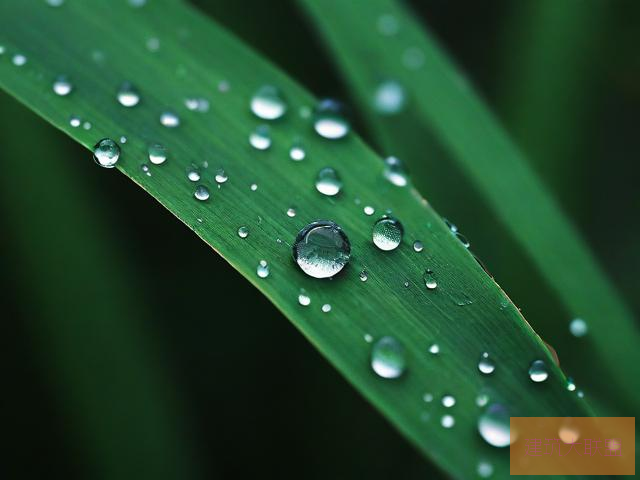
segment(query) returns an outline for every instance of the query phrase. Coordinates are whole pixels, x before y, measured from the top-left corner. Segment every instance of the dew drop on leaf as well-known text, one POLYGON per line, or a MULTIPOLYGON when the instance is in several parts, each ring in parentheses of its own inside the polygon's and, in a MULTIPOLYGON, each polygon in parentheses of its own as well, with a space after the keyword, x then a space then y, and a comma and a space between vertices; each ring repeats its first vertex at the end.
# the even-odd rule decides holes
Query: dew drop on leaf
POLYGON ((455 419, 452 415, 446 414, 448 415, 443 415, 441 418, 441 423, 442 427, 449 429, 453 427, 455 424, 455 419))
POLYGON ((350 125, 344 115, 344 108, 341 103, 331 99, 324 99, 319 102, 314 111, 313 125, 316 132, 324 138, 333 140, 345 137, 350 132, 350 125))
POLYGON ((379 113, 383 115, 393 115, 399 113, 404 107, 406 99, 405 90, 399 82, 393 80, 389 80, 382 83, 375 89, 373 97, 373 108, 379 113))
POLYGON ((245 226, 241 226, 240 228, 239 226, 237 233, 240 238, 243 239, 247 238, 249 234, 249 229, 245 226))
POLYGON ((568 391, 575 391, 576 389, 576 385, 574 381, 571 377, 569 377, 567 378, 566 387, 568 391))
POLYGON ((120 86, 117 92, 117 99, 120 104, 125 107, 133 107, 137 105, 140 101, 140 96, 136 88, 132 84, 128 82, 123 82, 120 86))
POLYGON ((477 427, 481 436, 489 445, 500 448, 508 446, 512 443, 510 432, 510 415, 506 408, 499 404, 492 404, 479 416, 477 427))
POLYGON ((416 240, 413 244, 413 248, 415 252, 422 252, 424 247, 422 242, 418 240, 416 240))
POLYGON ((374 214, 375 212, 375 211, 374 207, 370 206, 365 206, 363 209, 363 213, 364 211, 365 215, 370 216, 374 214))
POLYGON ((442 397, 442 405, 447 408, 451 408, 452 407, 456 404, 456 400, 454 396, 447 394, 442 397))
POLYGON ((543 360, 536 360, 531 363, 529 370, 529 376, 532 381, 538 383, 546 381, 548 377, 548 372, 546 364, 543 360))
POLYGON ((337 173, 332 167, 326 167, 321 169, 318 173, 315 184, 317 191, 327 196, 335 196, 341 191, 343 183, 337 173))
POLYGON ((12 63, 16 66, 24 66, 27 62, 28 60, 26 56, 22 54, 15 54, 12 58, 12 63))
POLYGON ((311 301, 310 297, 308 295, 304 289, 301 289, 299 294, 298 297, 298 303, 303 306, 307 306, 310 305, 311 301))
POLYGON ((157 165, 163 164, 167 159, 167 151, 166 147, 161 144, 155 143, 148 146, 148 157, 151 163, 157 165))
POLYGON ((488 353, 484 352, 481 356, 478 364, 478 368, 480 372, 486 375, 492 374, 496 368, 495 363, 491 359, 488 353))
POLYGON ((160 124, 168 128, 175 128, 179 126, 181 122, 179 116, 174 112, 170 111, 166 111, 160 114, 160 124))
POLYGON ((194 196, 197 200, 201 201, 205 201, 209 199, 210 198, 210 194, 209 190, 206 186, 202 185, 198 185, 195 190, 194 192, 194 196))
POLYGON ((306 152, 300 142, 295 142, 291 147, 289 151, 289 157, 294 161, 303 161, 306 156, 306 152))
POLYGON ((362 282, 366 282, 368 279, 368 274, 366 270, 362 270, 359 275, 359 277, 362 282))
POLYGON ((429 269, 427 269, 424 274, 423 278, 425 285, 428 290, 433 290, 437 288, 438 284, 433 271, 429 269))
POLYGON ((201 177, 200 171, 198 167, 192 164, 188 167, 187 168, 187 176, 188 180, 192 182, 196 182, 200 181, 201 177))
POLYGON ((52 86, 54 93, 59 96, 66 96, 70 94, 73 90, 73 86, 71 82, 64 76, 58 76, 55 80, 52 86))
POLYGON ((438 344, 434 343, 429 346, 428 351, 433 355, 438 355, 440 352, 440 348, 438 344))
POLYGON ((371 366, 374 372, 379 376, 383 378, 390 379, 398 378, 404 373, 406 366, 405 354, 403 347, 394 337, 386 336, 381 338, 373 344, 371 354, 371 366))
POLYGON ((392 217, 384 217, 375 222, 372 232, 372 237, 374 245, 379 249, 385 251, 391 251, 396 249, 401 243, 404 231, 402 224, 396 219, 392 217))
POLYGON ((492 464, 487 461, 482 460, 484 461, 480 461, 477 465, 477 469, 476 470, 479 477, 484 478, 490 478, 493 473, 493 468, 492 464))
POLYGON ((77 116, 71 116, 69 120, 69 123, 71 127, 76 128, 80 126, 81 124, 81 119, 77 116))
POLYGON ((579 318, 575 318, 570 322, 569 327, 570 333, 574 336, 579 338, 584 336, 588 333, 588 328, 587 324, 583 319, 579 318))
POLYGON ((288 208, 286 214, 287 212, 287 216, 292 218, 296 216, 296 210, 293 208, 288 208))
POLYGON ((341 271, 347 264, 350 258, 351 248, 349 240, 343 231, 336 223, 329 221, 317 221, 307 225, 298 233, 293 246, 293 257, 300 269, 308 275, 315 278, 327 278, 332 277, 341 271))
POLYGON ((223 169, 219 169, 216 173, 214 178, 217 184, 222 184, 228 181, 228 176, 224 170, 223 169))
POLYGON ((407 176, 402 163, 397 157, 390 156, 390 157, 385 158, 384 162, 385 164, 384 177, 388 180, 394 185, 399 187, 403 187, 407 185, 408 181, 407 176))
POLYGON ((331 305, 329 304, 323 304, 321 308, 322 312, 327 313, 329 313, 332 309, 331 305))
POLYGON ((270 85, 265 85, 258 89, 251 98, 250 107, 254 115, 264 120, 275 120, 280 118, 286 113, 287 105, 278 88, 270 85))
POLYGON ((108 138, 104 138, 95 145, 93 151, 93 157, 96 163, 102 167, 107 168, 113 168, 118 161, 120 154, 120 148, 116 142, 108 138))
POLYGON ((266 150, 271 147, 272 142, 269 129, 267 125, 260 125, 250 134, 249 138, 249 142, 252 147, 258 150, 266 150))
POLYGON ((256 270, 257 274, 260 278, 264 278, 268 277, 270 272, 269 269, 268 263, 264 260, 260 260, 256 270))

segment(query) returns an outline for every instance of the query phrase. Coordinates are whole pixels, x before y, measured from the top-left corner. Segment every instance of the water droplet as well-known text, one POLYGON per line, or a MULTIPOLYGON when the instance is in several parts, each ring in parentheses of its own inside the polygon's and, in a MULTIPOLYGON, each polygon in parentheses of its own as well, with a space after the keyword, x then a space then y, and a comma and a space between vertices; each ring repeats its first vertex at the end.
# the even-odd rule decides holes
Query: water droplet
POLYGON ((494 362, 489 358, 489 354, 485 351, 482 355, 480 360, 478 364, 478 368, 481 373, 488 375, 494 372, 496 366, 494 362))
POLYGON ((69 123, 71 127, 76 128, 80 126, 81 124, 81 120, 80 118, 76 116, 72 116, 69 120, 69 123))
POLYGON ((458 227, 447 219, 443 217, 442 219, 451 232, 455 233, 458 231, 458 227))
POLYGON ((86 130, 90 130, 92 128, 92 124, 90 123, 91 122, 85 121, 82 126, 83 129, 86 130))
POLYGON ((455 419, 452 415, 446 414, 448 415, 443 415, 441 418, 441 426, 448 429, 451 428, 455 425, 455 419))
POLYGON ((431 393, 425 393, 422 398, 424 402, 428 403, 432 402, 434 397, 433 396, 431 393))
POLYGON ((568 391, 575 391, 576 389, 576 385, 571 377, 568 377, 567 380, 566 387, 568 391))
POLYGON ((454 396, 450 395, 444 395, 442 398, 442 405, 447 408, 451 408, 452 407, 456 404, 456 400, 454 396))
POLYGON ((492 476, 494 470, 492 464, 487 461, 483 461, 478 462, 477 469, 477 474, 482 478, 488 478, 492 476))
POLYGON ((147 39, 146 44, 147 49, 152 52, 156 52, 159 50, 160 46, 160 40, 156 37, 151 37, 147 39))
POLYGON ((148 147, 148 157, 152 164, 159 165, 164 163, 167 159, 167 148, 160 144, 156 143, 152 144, 148 147))
POLYGON ((373 336, 367 333, 365 333, 363 339, 364 337, 365 342, 370 343, 372 343, 373 339, 373 336))
POLYGON ((209 101, 207 99, 200 97, 194 98, 196 97, 190 97, 186 98, 184 102, 185 106, 188 110, 203 113, 209 111, 210 105, 209 101))
POLYGON ((544 382, 548 377, 548 373, 546 365, 544 361, 540 360, 536 360, 531 363, 529 370, 529 376, 532 381, 537 383, 544 382))
POLYGON ((408 281, 405 281, 403 285, 404 285, 405 288, 409 288, 410 284, 408 281))
POLYGON ((383 14, 378 17, 377 23, 377 27, 380 34, 387 36, 392 36, 396 34, 399 30, 399 23, 395 16, 388 14, 383 14))
POLYGON ((438 285, 433 271, 429 269, 427 269, 424 274, 423 278, 425 285, 428 290, 432 290, 436 289, 438 285))
POLYGON ((577 392, 577 396, 580 398, 584 398, 584 392, 582 390, 578 390, 577 392))
POLYGON ((225 80, 221 80, 220 82, 219 80, 217 87, 219 92, 224 93, 225 93, 229 91, 231 87, 229 82, 225 80))
POLYGON ((210 198, 210 194, 209 190, 206 186, 202 185, 198 185, 195 190, 194 192, 194 196, 197 200, 204 201, 208 200, 210 198))
POLYGON ((170 111, 166 111, 161 114, 160 119, 160 123, 164 126, 168 128, 177 128, 180 124, 180 119, 176 113, 170 111))
POLYGON ((26 64, 28 60, 26 56, 22 54, 15 54, 12 58, 12 63, 16 66, 22 66, 26 64))
POLYGON ((512 443, 510 432, 510 417, 509 413, 505 407, 499 404, 493 404, 479 417, 477 426, 479 432, 482 437, 489 445, 500 448, 508 446, 512 443))
POLYGON ((145 163, 146 164, 141 164, 140 169, 141 167, 142 172, 146 174, 148 177, 152 176, 149 166, 145 163))
POLYGON ((340 192, 343 184, 337 172, 332 167, 324 167, 319 172, 315 184, 317 191, 327 196, 335 196, 340 192))
POLYGON ((127 141, 127 137, 125 136, 121 136, 120 138, 120 142, 121 144, 125 144, 127 141))
POLYGON ((147 0, 128 0, 129 5, 135 8, 140 8, 147 4, 147 0))
POLYGON ((349 240, 342 230, 336 223, 329 221, 317 221, 307 225, 298 233, 293 246, 293 257, 303 272, 314 278, 327 278, 332 277, 341 271, 349 263, 351 249, 349 240))
POLYGON ((216 173, 214 178, 217 184, 222 184, 228 181, 228 176, 223 169, 219 169, 216 173))
POLYGON ((383 217, 374 224, 372 232, 372 237, 374 245, 381 250, 386 251, 391 251, 397 248, 400 244, 402 240, 404 230, 402 224, 397 219, 390 217, 383 217))
POLYGON ((324 304, 321 308, 323 313, 328 313, 330 312, 332 308, 330 304, 324 304))
POLYGON ((415 252, 422 252, 424 247, 422 242, 418 240, 416 240, 413 245, 413 248, 415 252))
POLYGON ((200 181, 201 177, 200 171, 197 166, 196 166, 192 164, 188 167, 187 168, 187 178, 192 182, 196 182, 200 181))
POLYGON ((341 103, 331 99, 324 99, 316 106, 314 114, 314 130, 321 136, 328 139, 339 139, 344 137, 349 133, 350 127, 349 122, 345 119, 344 112, 344 108, 341 103))
POLYGON ((250 185, 250 190, 252 191, 256 191, 258 189, 258 185, 255 183, 254 183, 250 185))
POLYGON ((304 289, 301 289, 299 294, 298 296, 298 300, 299 304, 303 306, 307 306, 310 305, 311 301, 310 297, 307 295, 304 289))
POLYGON ((64 0, 46 0, 46 2, 49 6, 54 7, 59 7, 63 5, 64 4, 64 0))
POLYGON ((251 99, 250 106, 252 112, 258 117, 265 120, 274 120, 280 118, 286 113, 287 105, 278 88, 266 84, 257 90, 251 99))
POLYGON ((374 214, 375 213, 375 209, 371 206, 365 206, 363 210, 365 214, 365 215, 370 216, 374 214))
POLYGON ((424 53, 417 47, 408 47, 404 52, 402 58, 402 62, 405 67, 411 70, 416 70, 422 67, 424 63, 425 59, 424 53))
POLYGON ((123 106, 128 107, 133 107, 137 105, 140 100, 140 96, 136 88, 132 84, 128 82, 122 83, 117 92, 117 99, 119 103, 123 106))
POLYGON ((257 275, 261 278, 265 278, 269 276, 269 268, 268 263, 264 260, 260 260, 260 261, 257 268, 257 275))
POLYGON ((429 352, 434 355, 438 355, 440 353, 440 349, 439 345, 434 343, 429 346, 429 352))
POLYGON ((359 275, 359 277, 362 282, 366 282, 368 279, 368 274, 366 270, 362 270, 359 275))
POLYGON ((371 359, 371 366, 374 372, 380 377, 388 379, 392 379, 400 377, 405 371, 406 364, 403 346, 394 338, 389 336, 385 336, 375 342, 372 348, 371 359))
POLYGON ((0 45, 0 55, 3 55, 4 54, 6 50, 4 46, 2 45, 0 45))
POLYGON ((260 150, 266 150, 271 147, 272 142, 269 129, 267 125, 260 125, 250 134, 249 138, 249 142, 255 149, 260 150))
POLYGON ((286 213, 287 213, 287 216, 292 218, 296 216, 296 210, 293 208, 289 208, 286 213))
POLYGON ((245 226, 241 226, 240 228, 239 226, 237 233, 240 238, 243 239, 247 238, 249 234, 249 229, 245 226))
POLYGON ((379 113, 383 115, 393 115, 399 113, 404 107, 406 98, 405 91, 401 84, 396 81, 390 80, 382 83, 377 87, 374 93, 373 102, 374 109, 379 113))
POLYGON ((587 323, 583 319, 579 318, 575 318, 570 322, 569 329, 571 334, 576 337, 582 337, 587 334, 588 330, 587 323))
POLYGON ((306 156, 306 152, 300 142, 295 142, 291 147, 289 151, 289 155, 292 160, 297 161, 302 161, 306 156))
POLYGON ((95 162, 102 167, 107 168, 113 168, 116 164, 120 155, 120 148, 116 142, 108 138, 103 138, 94 146, 93 153, 93 157, 95 162))
POLYGON ((408 181, 402 162, 396 157, 390 156, 384 160, 385 164, 384 176, 388 180, 393 184, 400 187, 403 187, 407 185, 408 181))
POLYGON ((489 400, 489 396, 486 393, 482 393, 476 396, 475 402, 478 407, 483 407, 487 405, 489 400))
POLYGON ((66 96, 70 94, 73 90, 73 86, 71 82, 64 76, 59 76, 54 82, 52 87, 55 94, 61 96, 66 96))
POLYGON ((465 248, 470 248, 470 243, 468 239, 463 235, 459 232, 457 231, 454 233, 457 239, 462 243, 465 248))

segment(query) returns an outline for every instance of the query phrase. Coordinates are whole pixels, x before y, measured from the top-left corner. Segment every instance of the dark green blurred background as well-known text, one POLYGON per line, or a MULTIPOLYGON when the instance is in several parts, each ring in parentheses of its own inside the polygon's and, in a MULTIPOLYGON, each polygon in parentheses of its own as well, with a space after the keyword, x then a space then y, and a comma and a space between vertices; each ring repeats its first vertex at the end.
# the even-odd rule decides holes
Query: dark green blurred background
MULTIPOLYGON (((306 478, 425 478, 439 475, 333 369, 274 308, 216 254, 123 175, 94 167, 90 154, 2 93, 0 107, 2 152, 0 264, 3 290, 2 354, 3 358, 2 425, 9 447, 0 458, 1 478, 163 478, 263 476, 306 478)), ((640 308, 639 263, 638 116, 640 109, 639 2, 544 0, 478 2, 427 0, 412 3, 497 113, 587 239, 606 271, 636 313, 640 308)), ((329 59, 293 2, 202 0, 195 3, 318 94, 349 99, 329 59)), ((528 317, 559 316, 558 305, 482 203, 443 202, 444 193, 424 192, 441 214, 454 217, 496 278, 528 317), (513 268, 504 268, 504 258, 513 258, 513 268)), ((569 346, 555 344, 561 359, 570 353, 569 346)))

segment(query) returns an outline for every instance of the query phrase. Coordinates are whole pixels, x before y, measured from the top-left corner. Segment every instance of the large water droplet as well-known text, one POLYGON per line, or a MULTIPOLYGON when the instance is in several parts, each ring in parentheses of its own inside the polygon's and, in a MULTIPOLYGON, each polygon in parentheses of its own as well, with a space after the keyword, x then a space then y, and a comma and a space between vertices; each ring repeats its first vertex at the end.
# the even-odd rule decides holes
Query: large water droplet
POLYGON ((249 142, 255 149, 260 150, 266 150, 271 147, 272 142, 269 129, 267 125, 260 125, 250 134, 249 138, 249 142))
POLYGON ((488 375, 494 372, 495 368, 495 364, 490 358, 488 353, 484 352, 481 357, 478 364, 478 368, 481 373, 488 375))
POLYGON ((401 243, 404 231, 402 224, 397 219, 390 217, 383 217, 374 224, 372 233, 372 237, 374 245, 381 250, 386 251, 390 251, 396 249, 401 243))
POLYGON ((543 360, 536 360, 531 363, 529 370, 529 376, 532 381, 537 383, 544 382, 548 377, 548 372, 546 364, 543 360))
POLYGON ((377 87, 374 93, 373 102, 374 109, 379 113, 385 115, 393 115, 399 113, 404 107, 406 98, 405 91, 401 84, 396 81, 390 80, 382 83, 377 87))
POLYGON ((52 87, 55 94, 62 96, 66 96, 70 94, 73 90, 73 86, 71 82, 64 76, 59 76, 54 82, 52 87))
POLYGON ((342 182, 337 172, 332 167, 325 167, 320 170, 316 179, 315 185, 317 190, 321 193, 328 196, 336 196, 341 190, 342 186, 342 182))
POLYGON ((575 318, 570 322, 569 329, 571 334, 576 337, 582 337, 587 334, 588 330, 588 325, 583 319, 579 318, 575 318))
POLYGON ((499 404, 493 404, 487 408, 485 412, 479 417, 478 424, 478 430, 483 439, 490 445, 496 447, 505 447, 511 444, 510 425, 510 415, 506 408, 499 404))
POLYGON ((116 164, 120 155, 120 146, 113 140, 108 138, 104 138, 95 145, 93 151, 93 157, 96 163, 102 167, 107 168, 113 168, 116 164))
POLYGON ((332 277, 341 271, 349 263, 351 249, 349 240, 343 231, 336 223, 329 221, 317 221, 307 225, 298 233, 293 246, 293 257, 303 272, 314 278, 327 278, 332 277))
POLYGON ((258 89, 251 99, 250 106, 252 112, 258 117, 265 120, 274 120, 280 118, 286 113, 287 107, 286 103, 279 90, 273 86, 267 85, 258 89))
POLYGON ((119 103, 123 106, 128 107, 133 107, 137 105, 140 100, 140 96, 136 88, 132 84, 128 82, 123 82, 117 92, 117 99, 119 103))
POLYGON ((340 139, 347 135, 350 129, 349 123, 344 116, 344 108, 341 103, 331 99, 326 99, 319 102, 315 109, 314 116, 314 130, 321 136, 328 139, 340 139))
POLYGON ((151 162, 156 165, 163 164, 167 159, 167 148, 160 144, 157 143, 149 145, 148 150, 148 157, 151 162))
POLYGON ((450 395, 444 395, 442 398, 442 405, 447 408, 451 408, 452 407, 456 404, 456 400, 454 396, 450 395))
POLYGON ((177 128, 180 124, 180 120, 179 116, 175 113, 170 111, 166 111, 161 114, 160 119, 160 123, 164 126, 168 128, 177 128))
POLYGON ((260 260, 256 270, 257 274, 260 278, 264 278, 268 277, 270 272, 269 269, 268 263, 264 260, 260 260))
POLYGON ((384 172, 385 178, 395 185, 401 187, 407 186, 408 180, 402 162, 396 157, 391 156, 384 160, 385 164, 385 168, 384 172))
POLYGON ((403 346, 394 338, 389 336, 385 336, 375 342, 372 348, 371 359, 371 366, 374 372, 380 377, 388 379, 392 379, 400 377, 406 369, 406 363, 403 346))
POLYGON ((206 186, 202 185, 198 185, 195 190, 194 192, 194 196, 197 200, 201 201, 205 201, 209 199, 210 198, 210 194, 209 190, 206 186))
POLYGON ((432 290, 436 289, 438 285, 435 276, 435 274, 432 270, 428 269, 424 272, 423 278, 425 285, 428 290, 432 290))

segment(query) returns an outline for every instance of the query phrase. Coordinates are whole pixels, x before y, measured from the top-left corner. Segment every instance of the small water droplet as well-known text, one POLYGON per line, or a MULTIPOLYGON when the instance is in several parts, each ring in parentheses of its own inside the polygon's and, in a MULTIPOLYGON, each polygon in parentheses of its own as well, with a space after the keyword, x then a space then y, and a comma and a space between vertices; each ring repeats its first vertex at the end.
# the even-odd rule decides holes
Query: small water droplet
POLYGON ((365 206, 363 210, 365 214, 365 215, 370 216, 374 214, 375 213, 375 209, 371 206, 365 206))
POLYGON ((228 176, 223 169, 219 169, 216 173, 214 178, 217 184, 222 184, 228 181, 228 176))
POLYGON ((442 405, 447 408, 451 408, 452 407, 456 404, 456 400, 454 396, 450 395, 444 395, 442 398, 442 405))
POLYGON ((315 131, 321 136, 328 139, 339 139, 345 137, 349 132, 350 126, 344 115, 344 108, 341 103, 331 99, 324 99, 318 103, 315 109, 313 122, 315 131))
POLYGON ((14 54, 12 58, 12 63, 16 66, 24 66, 27 62, 28 60, 26 56, 22 54, 14 54))
POLYGON ((260 260, 256 272, 257 270, 257 275, 261 278, 265 278, 269 276, 269 268, 268 263, 264 260, 260 260))
POLYGON ((180 120, 179 116, 175 113, 170 111, 166 111, 161 114, 160 119, 160 124, 168 128, 177 128, 180 124, 180 120))
POLYGON ((272 142, 268 125, 260 125, 250 134, 249 138, 249 142, 255 149, 260 150, 266 150, 271 147, 272 142))
POLYGON ((250 190, 252 191, 256 191, 258 189, 258 185, 255 183, 254 183, 250 185, 250 190))
POLYGON ((373 336, 367 333, 365 333, 363 337, 366 343, 372 343, 373 339, 373 336))
POLYGON ((147 39, 146 44, 147 49, 152 52, 157 52, 160 48, 160 40, 156 37, 151 37, 147 39))
POLYGON ((455 419, 452 415, 446 414, 448 415, 443 415, 441 418, 441 426, 448 429, 451 428, 455 425, 455 419))
POLYGON ((493 404, 487 408, 485 412, 480 415, 477 426, 481 436, 489 445, 500 448, 508 446, 512 443, 510 432, 510 417, 509 413, 505 407, 499 404, 493 404))
POLYGON ((434 397, 433 396, 431 393, 425 393, 422 398, 424 402, 428 403, 432 402, 434 397))
POLYGON ((413 245, 413 248, 415 252, 422 252, 424 247, 422 242, 418 240, 416 240, 413 245))
POLYGON ((328 313, 330 312, 332 308, 330 304, 324 304, 321 308, 323 313, 328 313))
POLYGON ((423 278, 425 285, 428 290, 433 290, 437 288, 438 284, 433 271, 429 269, 427 269, 424 274, 423 278))
POLYGON ((531 363, 529 370, 529 376, 532 381, 537 383, 544 382, 548 377, 548 373, 546 365, 543 360, 536 360, 531 363))
POLYGON ((374 245, 381 250, 386 251, 391 251, 396 249, 401 243, 404 231, 402 224, 396 219, 392 217, 384 217, 375 222, 372 232, 372 237, 374 245))
POLYGON ((296 216, 296 210, 293 208, 288 208, 287 212, 287 216, 292 218, 296 216))
POLYGON ((240 238, 243 239, 247 238, 249 234, 249 230, 248 227, 244 226, 240 226, 242 227, 239 227, 237 233, 240 238))
POLYGON ((380 377, 388 379, 394 379, 399 377, 405 372, 406 364, 404 350, 403 346, 394 338, 389 336, 385 336, 376 341, 372 347, 371 360, 371 366, 374 372, 380 377))
POLYGON ((575 318, 570 322, 569 327, 570 332, 573 336, 578 337, 582 337, 586 335, 588 331, 588 325, 583 319, 579 318, 575 318))
POLYGON ((198 185, 195 190, 194 192, 194 196, 197 200, 204 201, 208 200, 210 198, 210 194, 209 190, 206 186, 202 185, 198 185))
POLYGON ((377 23, 377 27, 380 34, 387 36, 392 36, 396 34, 399 30, 399 23, 395 16, 388 14, 383 14, 378 17, 377 23))
POLYGON ((192 182, 196 182, 200 181, 201 177, 200 171, 198 167, 197 166, 192 164, 193 165, 188 166, 186 171, 188 180, 192 182))
POLYGON ((102 167, 107 168, 114 168, 120 156, 120 148, 116 142, 108 138, 103 138, 94 146, 93 153, 93 157, 95 162, 102 167))
POLYGON ((146 164, 142 164, 141 167, 142 172, 146 174, 148 177, 152 176, 149 166, 145 163, 146 164))
POLYGON ((292 160, 297 161, 303 161, 306 156, 306 152, 303 147, 300 141, 296 141, 291 147, 289 151, 289 155, 292 160))
POLYGON ((278 88, 270 85, 266 85, 259 88, 255 93, 251 99, 250 106, 252 112, 258 117, 265 120, 273 120, 281 118, 286 113, 287 105, 278 88))
POLYGON ((570 377, 567 378, 566 387, 568 391, 575 391, 576 389, 576 385, 572 378, 570 377))
POLYGON ((373 105, 375 110, 382 115, 393 115, 399 113, 404 107, 406 100, 405 90, 399 82, 392 80, 381 83, 375 90, 373 98, 373 105))
POLYGON ((480 372, 486 375, 492 374, 496 367, 494 362, 490 358, 488 353, 484 352, 481 357, 478 364, 478 368, 480 372))
POLYGON ((475 400, 476 405, 479 407, 483 407, 487 405, 489 400, 489 396, 484 393, 480 393, 482 394, 478 394, 475 400))
POLYGON ((335 196, 340 192, 343 184, 337 172, 332 167, 326 167, 321 169, 318 173, 315 184, 317 190, 324 195, 329 196, 335 196))
POLYGON ((492 476, 494 470, 492 464, 487 461, 482 461, 478 462, 477 469, 477 473, 479 477, 484 478, 488 478, 492 476))
POLYGON ((403 187, 407 185, 408 181, 404 167, 401 161, 396 157, 391 156, 384 159, 385 164, 384 177, 388 180, 393 184, 399 187, 403 187))
POLYGON ((303 306, 307 306, 310 305, 311 301, 310 297, 309 297, 304 289, 301 289, 299 294, 298 296, 298 300, 299 304, 303 306))
POLYGON ((136 88, 132 84, 128 82, 122 83, 117 92, 117 99, 119 103, 123 106, 128 107, 133 107, 137 105, 140 101, 140 96, 136 88))
POLYGON ((51 6, 52 7, 59 7, 63 5, 64 4, 64 0, 46 0, 47 5, 51 6))
POLYGON ((92 128, 92 124, 88 121, 85 121, 82 126, 83 129, 86 130, 90 130, 92 128))
POLYGON ((167 151, 166 147, 160 144, 157 143, 149 145, 148 150, 148 157, 151 163, 157 165, 163 164, 167 159, 167 151))
POLYGON ((219 80, 217 87, 219 92, 224 93, 225 93, 229 91, 231 87, 229 82, 225 80, 221 80, 220 82, 219 80))
POLYGON ((362 270, 359 275, 359 277, 362 282, 366 282, 368 279, 368 274, 366 270, 362 270))
POLYGON ((582 390, 578 390, 577 392, 577 396, 580 398, 584 398, 584 392, 582 390))
POLYGON ((128 0, 129 5, 135 8, 140 8, 147 4, 147 0, 128 0))
POLYGON ((127 141, 127 137, 125 136, 121 136, 120 138, 120 142, 121 144, 125 144, 127 141))
POLYGON ((404 285, 405 288, 409 288, 410 284, 408 281, 405 281, 403 285, 404 285))
POLYGON ((293 246, 293 257, 303 272, 314 278, 330 278, 340 272, 349 262, 351 249, 349 240, 342 230, 336 223, 329 221, 317 221, 307 225, 298 233, 293 246))
POLYGON ((454 233, 457 239, 462 243, 464 247, 468 249, 471 245, 468 239, 458 231, 457 231, 454 233))
POLYGON ((402 58, 402 62, 404 66, 408 69, 412 70, 416 70, 422 67, 424 63, 425 59, 424 53, 417 47, 408 47, 404 52, 402 58))
POLYGON ((71 127, 76 128, 80 126, 81 124, 81 120, 80 118, 76 116, 72 116, 69 120, 69 123, 71 127))
POLYGON ((3 45, 0 45, 0 55, 3 55, 5 53, 6 49, 3 45))
POLYGON ((73 86, 71 82, 64 76, 58 76, 54 82, 52 87, 55 94, 59 96, 66 96, 70 94, 73 90, 73 86))
POLYGON ((205 113, 209 111, 210 105, 209 101, 207 99, 200 97, 190 97, 185 99, 184 103, 186 108, 191 111, 193 111, 201 113, 205 113))
POLYGON ((442 219, 451 232, 455 233, 458 231, 458 227, 447 219, 443 217, 442 219))
POLYGON ((438 355, 440 352, 440 348, 438 344, 434 343, 429 346, 429 352, 433 355, 438 355))

